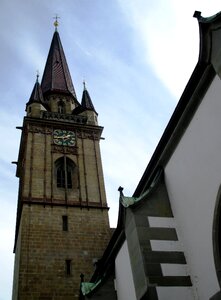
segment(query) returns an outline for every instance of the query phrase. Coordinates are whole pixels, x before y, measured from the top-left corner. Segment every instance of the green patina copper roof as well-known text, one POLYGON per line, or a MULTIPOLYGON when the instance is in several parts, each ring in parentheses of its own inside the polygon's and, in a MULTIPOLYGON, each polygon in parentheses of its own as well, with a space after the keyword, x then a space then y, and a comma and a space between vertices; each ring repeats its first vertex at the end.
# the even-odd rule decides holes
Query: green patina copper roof
POLYGON ((139 198, 131 197, 121 196, 120 200, 123 206, 127 208, 128 207, 134 204, 134 203, 139 201, 139 198))
POLYGON ((118 190, 120 193, 120 201, 122 205, 126 208, 133 205, 138 202, 145 198, 156 184, 160 178, 163 171, 161 168, 160 168, 153 179, 148 189, 144 192, 138 197, 132 197, 124 196, 123 193, 123 188, 121 187, 118 188, 118 190))
POLYGON ((100 284, 101 280, 101 279, 95 283, 87 282, 82 282, 81 285, 81 289, 82 293, 84 296, 88 294, 92 291, 100 284))

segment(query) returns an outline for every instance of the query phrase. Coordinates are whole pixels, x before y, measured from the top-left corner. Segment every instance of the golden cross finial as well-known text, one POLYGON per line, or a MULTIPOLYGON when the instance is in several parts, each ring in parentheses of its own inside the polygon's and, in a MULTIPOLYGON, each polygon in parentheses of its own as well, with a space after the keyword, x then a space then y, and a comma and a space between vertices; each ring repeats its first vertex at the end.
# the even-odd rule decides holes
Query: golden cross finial
POLYGON ((59 25, 58 19, 60 18, 56 13, 56 16, 52 18, 56 19, 55 20, 54 24, 55 28, 55 31, 57 31, 57 28, 59 25))

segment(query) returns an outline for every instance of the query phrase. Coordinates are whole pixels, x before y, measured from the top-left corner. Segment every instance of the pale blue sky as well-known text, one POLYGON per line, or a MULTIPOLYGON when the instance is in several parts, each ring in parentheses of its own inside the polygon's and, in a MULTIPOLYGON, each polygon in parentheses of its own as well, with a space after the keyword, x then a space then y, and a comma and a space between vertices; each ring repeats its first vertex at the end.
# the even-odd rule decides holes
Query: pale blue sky
POLYGON ((135 189, 183 90, 197 62, 199 41, 197 20, 191 17, 195 10, 200 10, 205 17, 217 13, 221 8, 220 1, 193 0, 182 2, 174 0, 56 0, 52 1, 38 0, 1 0, 0 11, 0 85, 1 95, 0 126, 1 149, 0 154, 0 264, 1 268, 0 285, 0 300, 10 300, 13 268, 13 247, 17 200, 17 189, 18 181, 15 177, 15 166, 9 162, 17 160, 20 132, 14 128, 21 125, 25 111, 25 105, 29 98, 36 78, 36 70, 39 70, 41 77, 54 30, 53 25, 53 17, 56 13, 60 16, 58 28, 79 101, 82 93, 82 80, 86 80, 88 89, 95 107, 99 114, 99 122, 104 128, 103 136, 105 140, 101 142, 101 146, 108 203, 110 207, 110 217, 112 226, 116 224, 118 209, 118 185, 124 186, 126 195, 131 195, 135 189))

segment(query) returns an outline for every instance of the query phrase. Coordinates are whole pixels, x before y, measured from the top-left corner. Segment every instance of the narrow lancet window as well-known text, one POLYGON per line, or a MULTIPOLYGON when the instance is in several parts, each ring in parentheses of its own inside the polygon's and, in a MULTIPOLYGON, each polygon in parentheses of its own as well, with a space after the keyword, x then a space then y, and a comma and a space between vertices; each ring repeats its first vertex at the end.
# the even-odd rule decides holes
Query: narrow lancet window
POLYGON ((57 169, 57 187, 65 187, 65 172, 64 165, 60 165, 57 169))
POLYGON ((68 216, 64 215, 63 217, 62 215, 63 227, 63 231, 68 231, 68 216))
POLYGON ((66 275, 69 276, 71 275, 71 261, 72 260, 68 259, 65 261, 66 275))

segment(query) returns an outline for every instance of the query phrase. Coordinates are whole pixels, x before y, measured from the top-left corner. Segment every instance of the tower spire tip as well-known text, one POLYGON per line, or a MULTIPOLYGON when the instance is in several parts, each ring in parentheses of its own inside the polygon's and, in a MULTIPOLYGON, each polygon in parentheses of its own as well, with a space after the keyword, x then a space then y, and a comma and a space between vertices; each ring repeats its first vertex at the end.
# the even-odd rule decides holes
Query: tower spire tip
POLYGON ((36 74, 36 81, 38 84, 39 80, 39 71, 37 69, 36 74))
POLYGON ((83 87, 85 91, 86 89, 86 82, 87 81, 83 80, 83 87))
POLYGON ((55 31, 57 31, 57 28, 59 25, 58 19, 61 18, 56 14, 55 18, 54 16, 55 22, 54 20, 55 31))

